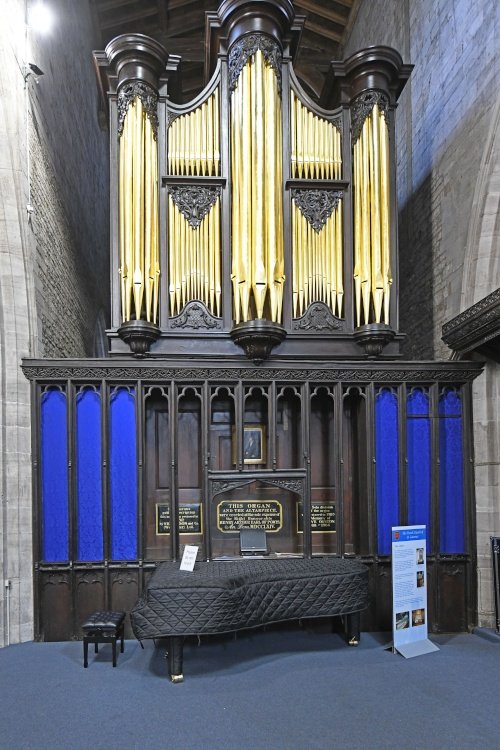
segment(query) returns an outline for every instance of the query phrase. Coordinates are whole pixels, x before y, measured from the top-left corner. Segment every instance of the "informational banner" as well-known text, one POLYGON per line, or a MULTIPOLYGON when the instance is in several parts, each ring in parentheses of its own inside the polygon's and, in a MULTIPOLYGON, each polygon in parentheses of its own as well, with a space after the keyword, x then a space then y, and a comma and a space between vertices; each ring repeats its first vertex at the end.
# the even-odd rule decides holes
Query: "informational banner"
POLYGON ((401 526, 392 528, 392 580, 393 602, 393 648, 407 658, 438 650, 436 646, 428 640, 426 547, 426 526, 401 526))

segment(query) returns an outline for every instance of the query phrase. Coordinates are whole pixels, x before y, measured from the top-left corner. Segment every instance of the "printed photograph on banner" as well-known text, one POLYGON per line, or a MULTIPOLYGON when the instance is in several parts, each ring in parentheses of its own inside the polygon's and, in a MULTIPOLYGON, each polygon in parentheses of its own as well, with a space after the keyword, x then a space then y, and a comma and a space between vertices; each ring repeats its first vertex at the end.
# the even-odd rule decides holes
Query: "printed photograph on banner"
POLYGON ((423 587, 425 585, 425 581, 424 572, 422 571, 417 571, 416 576, 417 588, 423 587))
POLYGON ((410 627, 410 615, 409 611, 402 612, 396 613, 396 629, 399 630, 405 629, 410 627))
POLYGON ((421 608, 417 608, 419 609, 412 610, 412 626, 417 627, 415 626, 420 626, 425 624, 425 610, 421 608))
POLYGON ((423 547, 419 547, 416 549, 416 553, 417 559, 416 558, 417 565, 419 565, 424 564, 425 560, 424 549, 423 547))

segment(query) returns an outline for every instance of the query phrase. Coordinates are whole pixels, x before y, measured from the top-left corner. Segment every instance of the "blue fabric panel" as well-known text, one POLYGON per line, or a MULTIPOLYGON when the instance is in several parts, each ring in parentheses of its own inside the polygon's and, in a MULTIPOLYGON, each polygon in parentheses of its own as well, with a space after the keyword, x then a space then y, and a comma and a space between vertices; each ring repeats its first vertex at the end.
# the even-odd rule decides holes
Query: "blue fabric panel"
POLYGON ((47 562, 67 561, 69 557, 69 520, 68 497, 68 462, 67 439, 67 405, 66 394, 57 389, 52 389, 42 394, 41 405, 41 475, 42 551, 42 559, 47 562))
POLYGON ((391 554, 391 527, 399 524, 399 479, 398 456, 398 416, 397 395, 386 389, 382 389, 376 394, 375 407, 375 446, 376 468, 376 491, 378 550, 379 554, 391 554))
POLYGON ((137 558, 137 470, 135 400, 134 389, 116 388, 110 398, 110 512, 111 534, 111 560, 132 560, 137 558))
POLYGON ((77 394, 76 405, 76 475, 77 497, 77 559, 84 561, 97 561, 103 559, 102 481, 101 473, 102 465, 100 394, 92 388, 85 388, 77 394))
POLYGON ((460 394, 455 389, 450 389, 444 391, 439 400, 439 414, 442 416, 457 416, 461 417, 462 413, 460 394))
POLYGON ((431 548, 431 425, 429 415, 429 394, 419 389, 407 395, 407 447, 408 469, 408 525, 426 525, 427 547, 429 552, 431 548))
POLYGON ((450 390, 445 392, 440 398, 439 411, 441 416, 439 425, 440 469, 440 541, 441 553, 463 553, 465 549, 463 456, 461 406, 460 399, 458 393, 450 390))

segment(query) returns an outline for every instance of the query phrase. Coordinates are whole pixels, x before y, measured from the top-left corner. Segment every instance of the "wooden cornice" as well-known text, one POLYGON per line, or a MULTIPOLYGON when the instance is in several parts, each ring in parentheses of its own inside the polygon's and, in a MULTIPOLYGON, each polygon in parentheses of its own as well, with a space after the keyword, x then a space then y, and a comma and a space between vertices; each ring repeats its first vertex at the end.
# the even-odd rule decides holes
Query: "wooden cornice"
POLYGON ((456 357, 461 357, 472 352, 476 352, 500 363, 500 287, 493 292, 464 311, 444 325, 442 329, 442 339, 454 352, 456 357))

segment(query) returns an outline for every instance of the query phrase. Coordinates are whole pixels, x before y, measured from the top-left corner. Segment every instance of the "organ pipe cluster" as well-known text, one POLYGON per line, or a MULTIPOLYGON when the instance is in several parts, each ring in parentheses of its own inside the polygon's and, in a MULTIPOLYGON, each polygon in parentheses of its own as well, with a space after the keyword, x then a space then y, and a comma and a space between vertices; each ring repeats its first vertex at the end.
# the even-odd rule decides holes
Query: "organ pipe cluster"
POLYGON ((377 102, 365 120, 359 136, 354 145, 353 152, 354 216, 354 277, 356 316, 357 326, 373 322, 389 324, 390 291, 392 282, 390 255, 389 172, 389 144, 388 127, 383 113, 377 102))
POLYGON ((220 317, 221 313, 220 203, 220 198, 197 226, 192 226, 175 204, 173 198, 169 196, 168 212, 169 238, 169 286, 170 310, 172 315, 178 315, 187 302, 197 299, 202 301, 213 315, 220 317))
POLYGON ((217 88, 214 93, 202 104, 191 112, 177 116, 170 125, 168 132, 168 168, 170 174, 198 176, 215 176, 220 174, 219 106, 219 92, 217 88))
POLYGON ((259 48, 243 66, 231 96, 230 132, 231 142, 232 228, 232 268, 231 277, 233 286, 234 318, 236 323, 265 317, 274 322, 281 322, 284 276, 283 211, 282 198, 282 110, 276 73, 259 48))
POLYGON ((292 203, 292 220, 293 280, 292 284, 293 306, 293 314, 295 318, 303 315, 311 303, 318 301, 324 302, 336 316, 342 317, 343 285, 342 209, 340 201, 321 229, 317 231, 296 205, 292 203))
POLYGON ((158 310, 158 291, 160 268, 159 260, 158 211, 158 147, 153 126, 140 98, 136 96, 130 103, 124 118, 123 128, 119 143, 119 212, 121 301, 122 321, 145 318, 150 322, 156 323, 158 310))
POLYGON ((341 137, 339 132, 332 122, 319 117, 302 104, 291 89, 290 94, 291 111, 290 116, 292 177, 303 179, 323 179, 336 180, 341 179, 342 167, 341 144, 341 137))

